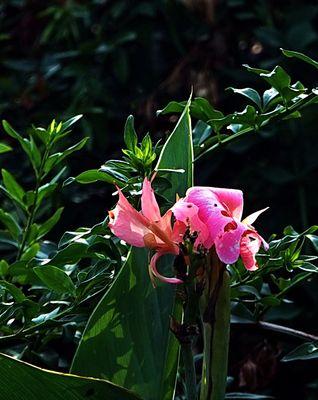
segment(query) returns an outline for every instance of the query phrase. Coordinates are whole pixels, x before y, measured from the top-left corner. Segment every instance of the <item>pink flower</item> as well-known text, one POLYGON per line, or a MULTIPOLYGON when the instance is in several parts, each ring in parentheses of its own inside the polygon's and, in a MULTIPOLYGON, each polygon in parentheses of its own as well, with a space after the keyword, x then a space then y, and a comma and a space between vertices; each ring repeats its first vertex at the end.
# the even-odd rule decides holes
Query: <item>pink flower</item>
POLYGON ((141 204, 141 211, 139 212, 130 204, 118 187, 119 200, 115 208, 109 212, 110 221, 109 226, 112 232, 118 237, 133 246, 140 247, 146 247, 156 251, 150 262, 149 270, 152 281, 154 276, 165 282, 172 283, 183 283, 179 278, 168 278, 161 275, 158 271, 156 265, 159 258, 165 254, 179 255, 179 245, 183 240, 186 230, 190 228, 191 233, 195 231, 199 233, 198 237, 196 240, 196 245, 203 244, 210 235, 207 228, 198 217, 199 208, 193 204, 181 200, 176 203, 174 207, 161 216, 159 207, 149 180, 145 178, 142 189, 141 204), (175 215, 176 220, 172 227, 172 215, 175 215))
POLYGON ((256 270, 258 266, 255 257, 262 244, 267 251, 268 245, 264 240, 257 232, 252 225, 260 214, 266 210, 267 208, 254 213, 247 217, 242 222, 243 204, 243 194, 240 190, 203 187, 193 187, 188 190, 186 196, 185 200, 196 205, 199 209, 198 218, 204 222, 208 228, 209 232, 209 236, 205 243, 206 247, 210 248, 214 243, 217 254, 221 261, 227 264, 231 264, 236 262, 240 256, 247 270, 256 270))

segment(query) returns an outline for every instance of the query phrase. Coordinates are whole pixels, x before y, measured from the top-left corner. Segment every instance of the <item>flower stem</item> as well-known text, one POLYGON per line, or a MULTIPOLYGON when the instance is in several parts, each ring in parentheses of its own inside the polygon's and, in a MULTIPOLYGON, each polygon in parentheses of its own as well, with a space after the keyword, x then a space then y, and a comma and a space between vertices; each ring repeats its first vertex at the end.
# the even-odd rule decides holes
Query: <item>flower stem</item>
POLYGON ((190 343, 181 343, 181 355, 184 367, 185 373, 185 377, 186 395, 187 400, 197 400, 196 387, 196 377, 192 345, 191 341, 190 343))
POLYGON ((196 376, 193 352, 193 344, 198 334, 198 328, 197 324, 199 315, 199 298, 196 292, 196 286, 192 278, 188 283, 185 284, 186 297, 186 301, 184 305, 184 318, 183 325, 186 331, 185 333, 184 340, 181 340, 181 354, 185 371, 185 380, 187 400, 197 400, 196 381, 196 376))
POLYGON ((202 376, 201 387, 200 400, 223 400, 225 396, 228 361, 229 331, 230 333, 230 292, 229 277, 224 265, 220 262, 215 254, 212 254, 212 266, 206 270, 206 276, 205 291, 202 298, 201 305, 201 312, 203 324, 204 342, 204 350, 202 376))

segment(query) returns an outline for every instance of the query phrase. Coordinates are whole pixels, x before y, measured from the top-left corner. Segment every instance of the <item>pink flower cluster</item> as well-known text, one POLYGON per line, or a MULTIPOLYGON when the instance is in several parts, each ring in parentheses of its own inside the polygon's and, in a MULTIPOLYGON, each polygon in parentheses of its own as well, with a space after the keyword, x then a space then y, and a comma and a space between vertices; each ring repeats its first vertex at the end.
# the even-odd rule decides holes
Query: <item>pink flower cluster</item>
POLYGON ((179 200, 162 217, 150 181, 146 178, 143 183, 141 199, 141 212, 133 208, 118 187, 119 200, 115 208, 109 212, 110 221, 109 226, 114 235, 133 246, 150 248, 156 252, 151 259, 149 268, 150 276, 169 283, 182 283, 181 279, 164 277, 159 273, 156 265, 159 258, 164 254, 171 254, 178 255, 186 232, 197 234, 194 248, 202 247, 208 250, 215 246, 215 250, 220 260, 226 264, 234 264, 240 256, 247 270, 257 270, 256 255, 262 245, 267 251, 268 245, 257 232, 252 225, 259 215, 267 209, 264 209, 254 213, 242 220, 243 206, 243 193, 239 190, 208 187, 192 187, 187 192, 185 198, 179 200))

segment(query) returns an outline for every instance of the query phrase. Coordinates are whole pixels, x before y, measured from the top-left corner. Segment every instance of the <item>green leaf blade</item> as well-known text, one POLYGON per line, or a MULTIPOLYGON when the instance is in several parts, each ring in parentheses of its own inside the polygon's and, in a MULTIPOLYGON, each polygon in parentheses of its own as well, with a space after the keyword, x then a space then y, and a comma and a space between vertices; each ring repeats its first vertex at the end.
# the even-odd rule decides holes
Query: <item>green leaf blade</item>
MULTIPOLYGON (((148 273, 148 251, 140 248, 133 248, 129 254, 128 259, 111 287, 94 311, 87 325, 72 365, 71 371, 76 373, 99 377, 103 376, 128 389, 132 390, 147 400, 171 400, 174 394, 179 354, 179 346, 177 340, 169 330, 170 316, 174 315, 177 319, 181 319, 181 305, 175 300, 176 286, 172 285, 159 285, 155 290, 152 286, 148 273)), ((162 194, 173 203, 177 192, 182 196, 193 182, 193 162, 192 133, 188 102, 176 126, 163 148, 157 164, 156 170, 166 170, 172 186, 162 194), (184 170, 183 174, 176 174, 168 170, 184 170)), ((167 257, 159 268, 164 267, 165 273, 171 273, 172 261, 171 257, 167 257)))

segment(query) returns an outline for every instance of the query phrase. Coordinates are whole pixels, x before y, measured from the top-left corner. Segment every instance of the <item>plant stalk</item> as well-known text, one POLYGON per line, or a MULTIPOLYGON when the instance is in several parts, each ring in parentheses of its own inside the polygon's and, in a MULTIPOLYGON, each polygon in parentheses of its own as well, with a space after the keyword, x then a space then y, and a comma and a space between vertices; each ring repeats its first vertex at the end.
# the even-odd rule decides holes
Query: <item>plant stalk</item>
POLYGON ((38 205, 38 195, 39 189, 42 183, 44 165, 49 155, 50 147, 49 145, 46 149, 42 158, 38 173, 36 173, 36 182, 34 192, 34 197, 27 220, 26 224, 17 256, 16 261, 20 260, 23 254, 26 245, 28 241, 29 236, 34 220, 38 205))
POLYGON ((198 328, 197 324, 199 313, 198 295, 196 292, 196 286, 192 278, 191 281, 185 284, 186 297, 186 301, 184 305, 184 316, 183 325, 184 333, 180 339, 181 349, 181 355, 185 372, 185 381, 187 400, 197 400, 196 379, 196 375, 193 351, 193 345, 198 333, 198 328))
POLYGON ((229 277, 224 264, 222 264, 214 252, 211 257, 211 264, 206 267, 205 287, 200 306, 203 326, 204 346, 203 362, 201 386, 200 400, 224 400, 225 396, 228 364, 228 355, 230 324, 230 292, 229 277))

